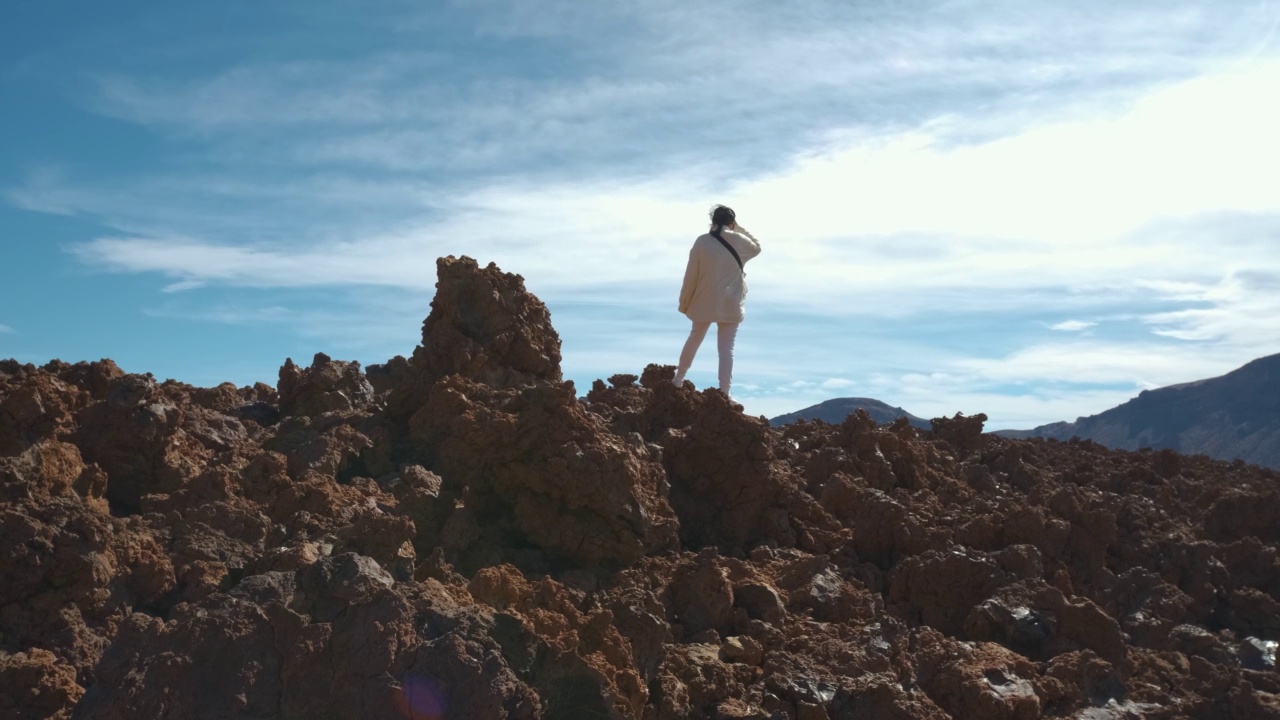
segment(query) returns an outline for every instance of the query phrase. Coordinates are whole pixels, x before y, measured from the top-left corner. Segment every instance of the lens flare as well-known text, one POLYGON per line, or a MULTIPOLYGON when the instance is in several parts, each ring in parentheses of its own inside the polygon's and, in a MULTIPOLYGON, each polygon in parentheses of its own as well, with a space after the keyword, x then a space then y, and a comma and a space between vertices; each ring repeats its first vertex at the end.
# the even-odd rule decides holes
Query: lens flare
POLYGON ((404 678, 396 692, 396 707, 406 720, 443 720, 445 709, 444 697, 437 683, 428 678, 414 675, 409 675, 404 678))

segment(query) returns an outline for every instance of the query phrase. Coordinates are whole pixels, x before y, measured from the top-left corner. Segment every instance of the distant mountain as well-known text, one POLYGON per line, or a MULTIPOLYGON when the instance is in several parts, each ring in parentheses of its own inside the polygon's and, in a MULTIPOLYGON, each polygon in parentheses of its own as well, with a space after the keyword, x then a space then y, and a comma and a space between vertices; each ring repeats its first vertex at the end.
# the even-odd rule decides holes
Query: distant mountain
POLYGON ((1073 422, 1058 422, 1023 431, 999 431, 999 435, 1015 438, 1040 437, 1064 440, 1074 437, 1091 440, 1113 449, 1166 448, 1185 454, 1202 454, 1221 460, 1240 460, 1267 467, 1280 468, 1280 353, 1255 360, 1224 376, 1145 391, 1126 403, 1093 416, 1080 418, 1073 422))
POLYGON ((914 416, 899 407, 894 407, 878 400, 867 398, 837 398, 791 413, 772 418, 769 423, 774 426, 785 425, 800 419, 811 420, 817 419, 834 424, 841 423, 858 409, 864 409, 877 424, 890 423, 901 417, 906 417, 912 426, 925 430, 931 430, 930 421, 914 416))

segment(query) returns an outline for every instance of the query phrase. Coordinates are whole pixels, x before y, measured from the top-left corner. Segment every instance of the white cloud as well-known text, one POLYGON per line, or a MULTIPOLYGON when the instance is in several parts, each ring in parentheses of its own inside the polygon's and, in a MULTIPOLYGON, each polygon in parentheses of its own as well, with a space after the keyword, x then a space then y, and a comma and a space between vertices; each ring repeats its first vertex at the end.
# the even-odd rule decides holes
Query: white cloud
POLYGON ((1208 377, 1226 372, 1254 356, 1241 357, 1234 348, 1215 349, 1193 344, 1176 344, 1152 340, 1114 341, 1091 339, 1028 346, 1002 357, 961 359, 948 364, 959 377, 988 384, 1034 383, 1054 380, 1079 384, 1112 385, 1128 383, 1146 387, 1155 387, 1208 377))
MULTIPOLYGON (((446 55, 393 48, 349 62, 307 60, 233 66, 200 80, 101 76, 97 103, 113 115, 198 136, 216 135, 256 150, 282 145, 293 163, 307 156, 351 168, 352 160, 400 170, 442 167, 442 154, 491 155, 490 172, 503 173, 512 151, 542 151, 563 142, 600 154, 617 145, 636 157, 635 139, 661 130, 675 108, 683 126, 711 127, 740 150, 720 158, 715 140, 697 164, 672 167, 663 160, 689 158, 685 132, 663 132, 668 147, 641 155, 643 172, 597 165, 579 179, 548 178, 515 171, 451 184, 434 177, 261 178, 153 177, 124 190, 78 187, 55 172, 9 194, 26 208, 104 216, 134 237, 105 238, 76 249, 79 257, 123 271, 165 273, 173 291, 213 283, 292 287, 334 284, 430 285, 433 255, 464 252, 498 261, 554 289, 574 287, 584 276, 605 284, 627 278, 659 283, 670 277, 695 219, 713 200, 728 199, 769 246, 752 274, 753 285, 776 301, 835 306, 905 288, 904 304, 926 306, 940 288, 1068 288, 1088 282, 1128 281, 1171 243, 1134 238, 1153 223, 1224 212, 1280 213, 1280 195, 1258 171, 1280 163, 1271 128, 1280 126, 1280 108, 1267 100, 1280 81, 1280 61, 1261 58, 1175 83, 1255 43, 1273 16, 1252 7, 1210 18, 1196 3, 1174 3, 1158 14, 1101 3, 1026 8, 1012 4, 977 13, 970 6, 942 4, 926 15, 808 3, 785 9, 740 6, 696 9, 669 2, 586 12, 564 3, 530 9, 500 2, 466 9, 484 32, 566 43, 603 69, 595 75, 498 79, 459 67, 446 55), (972 135, 1010 108, 977 112, 971 99, 948 94, 974 83, 1016 98, 1079 77, 1105 102, 1076 106, 1043 100, 984 139, 972 135), (838 96, 860 107, 914 105, 913 117, 873 117, 864 113, 816 112, 838 96), (769 161, 744 172, 737 156, 756 158, 754 135, 769 141, 769 161), (707 43, 707 17, 733 17, 733 33, 707 43), (823 123, 793 127, 792 108, 823 123), (1140 26, 1148 39, 1135 47, 1132 32, 1140 26), (1090 32, 1060 32, 1082 21, 1090 32)), ((1169 251, 1160 278, 1199 273, 1220 263, 1197 237, 1169 251)))
MULTIPOLYGON (((397 354, 407 355, 419 341, 422 321, 429 311, 430 295, 423 292, 366 289, 352 294, 329 290, 291 295, 288 304, 272 304, 268 299, 256 305, 251 297, 234 297, 216 301, 197 302, 178 295, 164 296, 163 301, 144 308, 143 313, 148 316, 198 323, 211 323, 249 327, 269 327, 275 332, 305 339, 301 344, 346 359, 356 359, 366 364, 383 362, 397 354)), ((239 382, 250 383, 263 377, 247 375, 239 378, 239 382)))
MULTIPOLYGON (((388 337, 418 310, 406 310, 383 330, 349 322, 372 308, 358 298, 376 287, 403 294, 429 294, 440 254, 468 254, 525 276, 529 288, 553 306, 565 344, 566 374, 636 370, 662 346, 677 351, 684 323, 670 308, 688 245, 713 201, 729 202, 766 247, 750 268, 749 319, 760 338, 796 337, 780 349, 741 344, 739 389, 749 409, 789 411, 853 388, 921 415, 979 412, 1034 424, 1101 410, 1132 389, 1222 373, 1277 344, 1280 190, 1271 168, 1280 167, 1280 107, 1269 100, 1280 83, 1280 63, 1263 41, 1277 14, 1264 3, 1211 12, 1199 3, 1175 2, 1158 11, 1100 2, 1036 6, 942 3, 927 13, 806 1, 751 11, 663 2, 607 9, 494 2, 476 10, 484 38, 525 38, 576 68, 551 80, 511 72, 500 77, 439 54, 392 48, 351 62, 297 61, 231 66, 202 79, 99 75, 97 109, 152 128, 208 160, 193 172, 77 183, 73 171, 39 172, 7 197, 24 208, 96 218, 120 230, 68 250, 88 267, 161 276, 175 304, 194 288, 353 288, 350 313, 301 320, 388 337), (841 332, 798 334, 795 320, 838 322, 869 318, 890 325, 898 343, 865 344, 841 332), (1092 321, 1068 320, 1048 327, 1081 335, 1039 345, 1016 334, 1044 319, 1083 316, 1134 329, 1131 338, 1094 338, 1092 321), (953 318, 1017 318, 998 337, 944 338, 953 318), (717 35, 707 23, 732 15, 731 30, 717 35), (791 321, 770 321, 762 308, 788 311, 791 321)), ((282 323, 272 309, 239 306, 163 310, 209 322, 282 323)))
POLYGON ((824 133, 913 127, 938 115, 961 114, 977 121, 952 128, 951 144, 1018 123, 1075 105, 1110 106, 1137 88, 1203 73, 1261 42, 1276 13, 1264 4, 1227 2, 1212 15, 1196 0, 1172 0, 1157 10, 1099 1, 1049 4, 932 2, 909 11, 878 4, 712 2, 693 5, 664 1, 627 6, 614 4, 588 10, 581 4, 496 2, 401 12, 376 50, 341 61, 317 59, 253 60, 250 54, 203 76, 176 77, 161 67, 139 77, 108 68, 93 77, 95 109, 259 162, 264 159, 426 171, 550 167, 556 168, 645 167, 717 154, 724 169, 771 165, 824 133), (485 62, 431 40, 453 21, 477 30, 473 41, 485 62))
POLYGON ((1143 322, 1152 327, 1154 334, 1185 341, 1200 341, 1267 355, 1280 349, 1280 295, 1271 288, 1254 286, 1256 280, 1247 275, 1234 274, 1214 282, 1198 283, 1184 283, 1168 286, 1170 295, 1193 307, 1151 314, 1142 318, 1143 322))
POLYGON ((163 292, 168 293, 173 293, 205 287, 207 283, 203 280, 189 279, 191 280, 183 280, 164 286, 163 292))
MULTIPOLYGON (((420 195, 434 194, 429 205, 405 216, 398 229, 365 233, 361 227, 300 229, 305 233, 328 232, 329 238, 233 245, 187 238, 105 238, 77 248, 79 257, 129 272, 161 272, 182 281, 293 287, 311 284, 383 284, 414 288, 430 283, 431 264, 437 254, 466 253, 493 259, 556 287, 631 279, 659 282, 677 272, 683 246, 707 206, 719 198, 737 205, 745 223, 767 243, 752 279, 776 298, 798 301, 879 294, 891 289, 922 291, 961 287, 1032 288, 1126 281, 1156 269, 1157 281, 1182 280, 1249 266, 1264 271, 1280 267, 1267 245, 1244 246, 1227 258, 1203 237, 1152 239, 1146 227, 1230 212, 1280 217, 1280 184, 1260 169, 1280 166, 1280 145, 1272 141, 1273 127, 1280 127, 1280 105, 1265 101, 1280 83, 1280 61, 1263 61, 1223 75, 1195 79, 1145 97, 1126 113, 1034 127, 1020 134, 960 148, 942 144, 949 120, 901 134, 862 138, 858 143, 799 158, 783 170, 721 186, 703 179, 702 168, 606 182, 508 181, 444 193, 424 181, 420 195), (1152 253, 1161 253, 1161 265, 1153 268, 1152 253)), ((72 212, 78 192, 45 186, 46 206, 72 212)), ((18 192, 29 207, 40 207, 37 187, 18 192)))
POLYGON ((10 333, 10 334, 15 332, 12 328, 6 325, 0 324, 0 333, 10 333))
MULTIPOLYGON (((104 238, 72 250, 88 265, 128 272, 156 272, 173 279, 169 290, 213 284, 283 287, 376 284, 429 292, 437 255, 463 252, 521 273, 544 299, 604 292, 626 281, 630 292, 655 297, 675 290, 690 229, 713 199, 726 196, 765 243, 766 253, 750 269, 754 304, 790 302, 812 313, 900 314, 934 310, 1064 309, 1145 297, 1182 307, 1143 316, 1150 330, 1164 337, 1230 345, 1213 355, 1198 347, 1175 351, 1153 341, 1030 346, 1001 358, 944 359, 927 349, 917 363, 945 367, 975 383, 1040 382, 1061 378, 1149 386, 1213 375, 1274 347, 1276 312, 1261 312, 1259 294, 1242 283, 1212 289, 1242 266, 1262 278, 1280 268, 1268 244, 1240 242, 1269 225, 1239 226, 1219 222, 1233 211, 1264 219, 1277 210, 1280 193, 1260 194, 1253 168, 1260 159, 1276 165, 1265 108, 1254 105, 1276 79, 1276 65, 1266 63, 1227 75, 1191 81, 1144 98, 1126 114, 1055 124, 961 149, 945 146, 946 122, 800 158, 785 170, 717 190, 698 170, 645 179, 527 184, 513 179, 444 197, 435 189, 432 218, 405 222, 400 230, 370 235, 350 226, 343 237, 304 243, 223 244, 189 239, 104 238), (1191 212, 1220 219, 1194 233, 1168 232, 1191 212), (1224 227, 1238 249, 1229 255, 1215 249, 1224 227)), ((629 361, 643 350, 621 332, 602 351, 566 349, 566 370, 629 361)), ((1067 408, 1028 396, 1012 402, 1007 390, 973 397, 990 407, 1067 408)), ((970 391, 955 383, 935 386, 923 397, 953 399, 970 391)), ((399 190, 407 197, 430 195, 426 183, 399 190)), ((74 193, 53 194, 63 206, 74 193)), ((1104 409, 1074 406, 1079 415, 1104 409)), ((249 198, 251 186, 234 192, 249 198)))
POLYGON ((235 66, 200 81, 144 80, 121 74, 100 74, 93 78, 97 89, 95 101, 100 112, 135 121, 203 131, 236 126, 291 125, 313 126, 324 123, 362 124, 424 118, 438 106, 426 94, 430 84, 411 94, 393 95, 387 92, 388 83, 408 77, 431 77, 434 56, 390 54, 356 62, 294 61, 272 64, 235 66))
POLYGON ((1073 320, 1069 320, 1054 324, 1049 326, 1049 329, 1057 331, 1074 332, 1079 332, 1097 326, 1096 322, 1073 320))
MULTIPOLYGON (((74 246, 69 250, 84 264, 124 272, 157 272, 180 280, 165 287, 170 292, 215 283, 260 287, 298 288, 331 285, 394 285, 404 287, 431 287, 434 275, 434 258, 425 253, 408 254, 403 251, 375 261, 355 247, 339 245, 317 250, 293 253, 284 248, 251 247, 193 241, 144 238, 101 238, 83 245, 74 246)), ((377 243, 371 243, 373 253, 378 250, 377 243)))
MULTIPOLYGON (((1269 102, 1269 90, 1280 85, 1280 61, 1265 61, 1226 74, 1199 78, 1148 95, 1119 117, 1098 116, 1043 126, 990 142, 958 148, 943 147, 938 140, 946 126, 872 140, 801 162, 777 176, 741 187, 744 205, 764 209, 766 215, 755 222, 772 232, 811 237, 882 235, 911 231, 977 238, 1005 238, 1022 240, 1021 246, 1007 247, 997 271, 1016 271, 1051 260, 1066 261, 1073 270, 1085 265, 1106 268, 1132 264, 1150 249, 1114 246, 1115 240, 1158 220, 1229 210, 1250 213, 1280 211, 1280 181, 1264 171, 1280 162, 1280 144, 1274 142, 1274 127, 1280 126, 1280 104, 1269 102)), ((960 244, 960 253, 974 249, 971 241, 960 244)))

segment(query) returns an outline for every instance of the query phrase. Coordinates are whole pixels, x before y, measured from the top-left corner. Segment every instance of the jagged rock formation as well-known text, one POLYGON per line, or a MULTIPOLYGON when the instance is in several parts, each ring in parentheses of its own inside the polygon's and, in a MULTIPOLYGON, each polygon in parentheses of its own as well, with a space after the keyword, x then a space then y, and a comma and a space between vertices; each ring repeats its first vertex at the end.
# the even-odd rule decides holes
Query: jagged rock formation
POLYGON ((374 388, 361 371, 359 363, 353 362, 334 361, 323 353, 316 353, 311 366, 305 369, 297 367, 290 357, 280 369, 278 384, 280 412, 285 415, 315 417, 329 412, 356 410, 368 406, 374 400, 374 388))
POLYGON ((1280 678, 1274 665, 1280 614, 1280 477, 1273 471, 1168 452, 1119 453, 1092 443, 1009 439, 982 434, 983 416, 940 418, 926 434, 901 421, 879 426, 863 412, 836 424, 801 421, 780 429, 736 411, 723 394, 672 386, 670 366, 598 381, 582 400, 560 379, 558 345, 546 308, 513 276, 463 258, 440 261, 440 288, 417 352, 369 371, 319 354, 307 369, 286 361, 277 386, 199 388, 123 373, 110 362, 33 366, 0 361, 0 714, 7 718, 679 718, 834 719, 891 718, 1280 718, 1280 678))
POLYGON ((1093 416, 1079 418, 1073 422, 1058 422, 1023 431, 1000 431, 1002 435, 1015 438, 1038 437, 1066 440, 1075 437, 1091 440, 1115 449, 1137 450, 1145 447, 1174 450, 1184 454, 1202 454, 1221 460, 1239 460, 1280 470, 1280 353, 1255 360, 1223 376, 1144 391, 1132 400, 1093 416))
POLYGON ((859 397, 831 399, 797 411, 772 418, 769 423, 776 427, 792 423, 798 420, 820 420, 830 424, 838 424, 859 410, 864 410, 877 424, 888 424, 904 416, 912 426, 926 431, 931 429, 929 420, 915 416, 900 407, 895 407, 876 399, 859 397))
POLYGON ((408 361, 399 356, 374 371, 380 383, 389 390, 387 405, 392 416, 403 421, 419 411, 434 384, 450 374, 495 387, 513 387, 543 381, 560 381, 560 340, 550 321, 550 314, 545 305, 525 289, 521 276, 505 273, 492 264, 483 269, 470 257, 438 259, 438 284, 430 315, 424 320, 422 341, 408 361))

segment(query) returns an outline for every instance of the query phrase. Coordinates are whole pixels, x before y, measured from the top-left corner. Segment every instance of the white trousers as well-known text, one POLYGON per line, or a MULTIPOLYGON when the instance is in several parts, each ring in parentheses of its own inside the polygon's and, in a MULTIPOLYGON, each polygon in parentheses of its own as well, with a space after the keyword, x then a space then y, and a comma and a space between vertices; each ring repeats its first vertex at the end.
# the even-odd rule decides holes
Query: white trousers
MULTIPOLYGON (((719 387, 726 395, 730 394, 734 347, 739 323, 717 323, 717 341, 719 360, 719 387)), ((679 386, 684 380, 686 373, 691 366, 697 352, 708 331, 711 322, 693 322, 691 331, 682 351, 677 372, 673 382, 679 386)))

